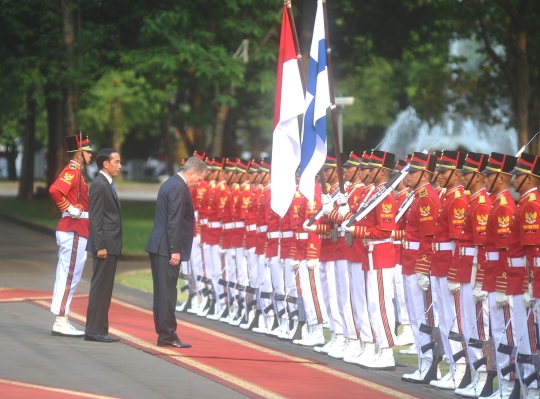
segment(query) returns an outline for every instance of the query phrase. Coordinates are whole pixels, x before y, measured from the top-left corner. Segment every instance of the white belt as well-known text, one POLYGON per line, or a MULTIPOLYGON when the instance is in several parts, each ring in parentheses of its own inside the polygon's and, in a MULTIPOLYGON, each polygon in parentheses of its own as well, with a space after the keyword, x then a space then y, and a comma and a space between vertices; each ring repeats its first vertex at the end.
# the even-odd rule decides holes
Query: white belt
POLYGON ((445 242, 443 243, 432 243, 432 249, 434 252, 447 251, 454 251, 455 247, 455 243, 453 242, 445 242))
POLYGON ((420 244, 420 242, 414 242, 406 241, 404 240, 402 244, 402 245, 404 249, 415 250, 419 250, 420 244))
POLYGON ((227 230, 235 228, 235 223, 233 222, 229 222, 231 223, 226 223, 222 224, 222 226, 223 230, 227 230))
MULTIPOLYGON (((303 233, 296 233, 296 239, 299 240, 307 240, 309 237, 309 233, 305 232, 301 232, 303 233)), ((539 259, 540 261, 540 258, 538 258, 539 259)))
POLYGON ((268 232, 267 234, 267 238, 269 239, 273 239, 280 238, 281 236, 281 232, 277 231, 278 232, 268 232))
POLYGON ((489 261, 495 261, 499 260, 499 252, 486 252, 486 260, 489 261))
POLYGON ((388 243, 392 241, 391 240, 390 238, 386 239, 377 240, 365 239, 364 241, 364 245, 368 246, 371 245, 376 245, 384 243, 388 243))
POLYGON ((292 231, 284 231, 286 232, 281 232, 281 238, 290 238, 294 237, 294 232, 292 231))
POLYGON ((345 231, 339 230, 338 229, 338 233, 340 237, 344 237, 345 235, 345 231))
MULTIPOLYGON (((89 213, 87 212, 82 212, 79 217, 79 219, 88 219, 89 215, 89 213)), ((67 212, 63 212, 62 215, 63 219, 65 217, 71 217, 71 215, 67 212)))
POLYGON ((204 225, 208 224, 208 219, 206 218, 204 218, 200 220, 201 224, 204 225))
POLYGON ((510 267, 514 268, 519 267, 519 268, 527 266, 526 265, 526 259, 524 255, 523 257, 513 258, 507 258, 508 264, 510 267))
POLYGON ((222 227, 222 223, 218 221, 216 222, 208 222, 208 228, 220 228, 222 227))
POLYGON ((534 259, 533 257, 534 266, 536 267, 540 267, 540 258, 536 257, 534 259))
POLYGON ((258 226, 257 228, 257 232, 259 233, 263 233, 267 232, 268 227, 265 225, 263 226, 258 226))
POLYGON ((246 227, 246 231, 250 232, 252 231, 256 231, 257 229, 257 228, 256 224, 251 224, 246 227))
POLYGON ((460 255, 463 256, 475 256, 476 252, 476 247, 461 247, 460 250, 460 255))
POLYGON ((319 235, 320 239, 331 239, 331 235, 329 234, 321 234, 319 235))
POLYGON ((245 222, 241 221, 242 222, 234 222, 234 227, 237 228, 244 228, 245 226, 245 222))
POLYGON ((371 239, 364 240, 364 245, 368 247, 368 257, 369 269, 372 271, 374 269, 373 260, 373 254, 374 246, 379 244, 391 242, 390 241, 389 237, 388 239, 376 240, 369 240, 371 239))
POLYGON ((198 219, 199 217, 199 212, 198 211, 194 211, 194 215, 195 219, 198 219))
POLYGON ((400 245, 401 247, 402 243, 402 240, 392 240, 392 243, 396 245, 400 245))

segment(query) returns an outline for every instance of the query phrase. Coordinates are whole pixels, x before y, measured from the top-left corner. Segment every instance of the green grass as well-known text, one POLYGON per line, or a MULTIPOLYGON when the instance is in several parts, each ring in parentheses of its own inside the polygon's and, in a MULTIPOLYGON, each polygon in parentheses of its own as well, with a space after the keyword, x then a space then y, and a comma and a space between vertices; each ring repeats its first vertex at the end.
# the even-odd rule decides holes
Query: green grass
MULTIPOLYGON (((155 204, 144 202, 122 202, 122 209, 123 241, 123 254, 145 254, 144 249, 153 226, 153 222, 155 209, 155 204)), ((0 199, 0 213, 5 213, 11 215, 36 223, 55 228, 60 217, 60 212, 54 203, 48 200, 20 201, 12 199, 0 199)))

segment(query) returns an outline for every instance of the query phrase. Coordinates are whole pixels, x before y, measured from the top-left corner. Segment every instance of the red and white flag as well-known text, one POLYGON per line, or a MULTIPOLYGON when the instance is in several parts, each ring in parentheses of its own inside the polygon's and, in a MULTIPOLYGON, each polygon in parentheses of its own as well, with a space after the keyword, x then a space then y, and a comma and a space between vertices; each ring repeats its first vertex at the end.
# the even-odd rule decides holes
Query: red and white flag
POLYGON ((289 19, 286 8, 284 6, 280 43, 276 91, 273 140, 272 147, 271 184, 271 209, 283 218, 293 199, 296 188, 296 182, 295 173, 300 162, 300 144, 298 116, 303 114, 305 105, 303 88, 289 19))

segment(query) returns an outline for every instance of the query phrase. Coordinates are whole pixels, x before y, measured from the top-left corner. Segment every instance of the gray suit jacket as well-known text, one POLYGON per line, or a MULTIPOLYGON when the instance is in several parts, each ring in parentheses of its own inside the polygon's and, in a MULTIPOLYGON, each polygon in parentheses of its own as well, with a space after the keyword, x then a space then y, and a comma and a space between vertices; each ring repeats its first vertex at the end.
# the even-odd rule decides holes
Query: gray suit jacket
POLYGON ((177 173, 162 184, 159 191, 156 206, 154 225, 146 247, 147 252, 163 256, 170 257, 171 253, 180 253, 181 261, 188 261, 190 258, 193 239, 194 227, 194 210, 189 188, 183 179, 177 173))
POLYGON ((96 252, 102 249, 106 249, 108 254, 119 256, 122 250, 122 230, 120 210, 120 204, 115 196, 111 185, 106 178, 99 172, 95 179, 93 180, 89 190, 89 210, 90 232, 87 244, 87 251, 96 252))

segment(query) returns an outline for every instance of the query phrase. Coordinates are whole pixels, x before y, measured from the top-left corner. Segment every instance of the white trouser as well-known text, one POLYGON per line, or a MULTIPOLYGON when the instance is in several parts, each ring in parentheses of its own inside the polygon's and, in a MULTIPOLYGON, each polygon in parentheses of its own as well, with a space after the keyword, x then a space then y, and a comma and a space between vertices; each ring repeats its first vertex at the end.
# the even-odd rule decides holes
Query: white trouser
MULTIPOLYGON (((523 295, 514 295, 513 322, 516 326, 516 335, 515 340, 516 346, 519 342, 518 351, 519 354, 530 355, 536 352, 533 308, 525 308, 523 301, 523 295)), ((534 372, 534 365, 523 363, 520 369, 521 377, 522 379, 530 375, 534 372)), ((529 388, 537 388, 538 384, 536 378, 529 386, 529 388)))
POLYGON ((201 246, 197 243, 198 239, 194 238, 192 248, 190 260, 189 262, 191 267, 191 272, 194 276, 195 282, 195 290, 198 292, 204 288, 204 284, 197 280, 197 276, 204 276, 204 270, 202 260, 202 250, 201 246))
POLYGON ((377 345, 381 349, 393 347, 395 336, 394 332, 395 322, 395 317, 392 300, 394 293, 393 287, 394 285, 394 268, 375 270, 367 271, 366 276, 368 310, 370 317, 372 328, 375 332, 377 345))
POLYGON ((359 332, 360 338, 364 343, 375 343, 375 333, 372 328, 370 323, 368 310, 365 279, 366 273, 362 268, 362 263, 348 262, 348 268, 351 296, 351 302, 355 326, 359 332))
POLYGON ((249 282, 250 286, 254 288, 258 288, 258 262, 259 256, 255 254, 255 248, 250 248, 252 249, 247 250, 247 264, 249 276, 249 282))
MULTIPOLYGON (((284 275, 283 271, 284 269, 284 265, 279 258, 279 256, 275 256, 270 259, 271 282, 272 282, 273 291, 278 294, 285 294, 284 284, 284 275)), ((284 307, 283 301, 274 301, 275 308, 279 313, 284 307)))
POLYGON ((87 238, 76 236, 74 232, 64 232, 56 231, 57 244, 59 247, 59 258, 56 271, 56 277, 51 307, 51 312, 57 315, 63 316, 69 314, 71 300, 79 282, 82 274, 87 257, 86 247, 87 243, 87 238))
MULTIPOLYGON (((291 259, 285 259, 283 264, 284 266, 285 293, 288 297, 298 297, 298 292, 296 282, 296 271, 291 271, 291 259)), ((292 303, 284 302, 284 304, 287 308, 290 313, 297 309, 297 305, 292 303)), ((283 315, 288 318, 288 314, 287 312, 283 315)))
POLYGON ((357 329, 356 328, 352 311, 348 266, 348 262, 345 260, 336 260, 334 264, 335 279, 337 300, 340 317, 343 322, 343 334, 345 338, 358 339, 357 329))
MULTIPOLYGON (((271 304, 271 300, 268 298, 262 298, 260 293, 271 293, 272 291, 271 275, 270 271, 269 260, 263 255, 258 255, 258 269, 257 273, 258 281, 257 280, 259 290, 258 307, 259 309, 264 311, 271 304)), ((267 314, 268 316, 274 313, 270 310, 267 314)))
MULTIPOLYGON (((472 348, 468 343, 471 337, 472 338, 484 341, 488 339, 489 335, 489 316, 487 299, 479 303, 475 303, 473 295, 473 288, 470 283, 461 283, 460 288, 460 300, 461 304, 460 308, 462 321, 462 327, 464 339, 467 344, 467 350, 469 358, 469 363, 472 371, 474 368, 472 364, 483 357, 482 349, 472 348)), ((486 371, 486 366, 484 365, 477 370, 482 371, 486 371)))
MULTIPOLYGON (((235 249, 227 249, 227 251, 224 256, 225 256, 225 272, 226 276, 225 280, 228 282, 237 283, 236 261, 233 255, 235 249)), ((236 309, 237 303, 235 300, 235 295, 236 297, 237 292, 236 288, 229 287, 227 288, 229 300, 234 303, 236 309)))
POLYGON ((299 275, 303 301, 306 313, 306 320, 309 325, 321 324, 328 320, 328 316, 326 308, 322 300, 323 294, 321 284, 320 273, 319 266, 310 271, 307 265, 307 260, 302 260, 299 264, 299 275))
POLYGON ((410 324, 409 317, 405 301, 405 296, 403 283, 402 272, 402 267, 399 263, 395 266, 394 289, 394 302, 396 317, 399 323, 403 325, 410 324))
MULTIPOLYGON (((422 353, 421 346, 428 344, 431 340, 429 335, 419 331, 420 323, 426 323, 424 304, 424 295, 422 289, 418 286, 416 273, 411 275, 403 275, 406 303, 410 320, 411 327, 413 331, 418 357, 418 363, 420 366, 422 358, 428 360, 431 362, 433 358, 433 354, 431 350, 427 351, 426 353, 422 353)), ((433 306, 429 313, 431 316, 434 312, 433 306)), ((430 317, 432 321, 435 317, 430 317)))
MULTIPOLYGON (((462 344, 456 341, 449 339, 449 332, 462 333, 461 316, 457 316, 460 311, 460 293, 459 289, 454 295, 448 288, 448 281, 447 277, 432 277, 431 279, 436 298, 439 327, 446 357, 452 363, 454 354, 462 350, 462 344)), ((465 363, 465 359, 461 358, 456 363, 465 363)))
MULTIPOLYGON (((491 329, 496 352, 496 363, 499 370, 507 366, 510 361, 510 356, 496 351, 500 343, 511 346, 517 345, 516 337, 515 324, 512 319, 513 317, 513 296, 509 296, 509 304, 499 309, 496 304, 496 292, 490 292, 488 295, 491 329)), ((509 381, 511 372, 502 377, 509 381)))
POLYGON ((238 282, 240 284, 246 286, 249 284, 248 271, 246 253, 244 248, 240 247, 235 249, 236 253, 236 270, 238 282))
POLYGON ((334 265, 334 262, 320 262, 319 269, 320 279, 323 296, 324 305, 326 308, 326 312, 328 316, 330 330, 336 334, 343 334, 343 322, 340 315, 337 299, 334 265))
POLYGON ((208 266, 210 266, 210 275, 212 279, 214 288, 216 295, 216 304, 220 306, 225 304, 225 298, 221 297, 224 292, 224 287, 218 283, 219 279, 223 279, 222 272, 222 258, 220 254, 220 248, 218 244, 209 246, 209 254, 208 258, 205 251, 205 258, 207 265, 207 275, 208 273, 208 266), (211 262, 207 261, 211 258, 211 262), (210 265, 207 264, 210 263, 210 265))

